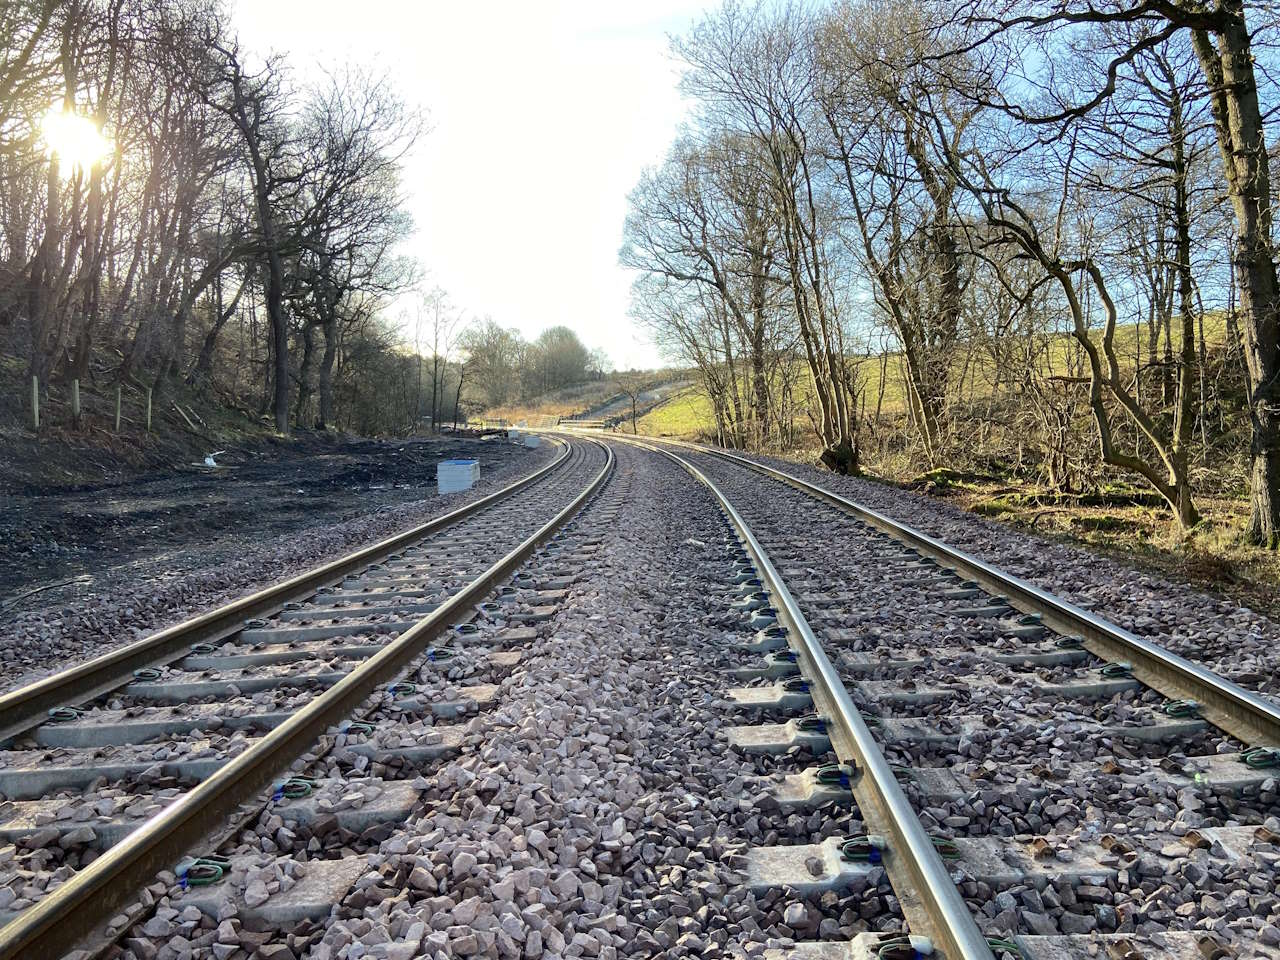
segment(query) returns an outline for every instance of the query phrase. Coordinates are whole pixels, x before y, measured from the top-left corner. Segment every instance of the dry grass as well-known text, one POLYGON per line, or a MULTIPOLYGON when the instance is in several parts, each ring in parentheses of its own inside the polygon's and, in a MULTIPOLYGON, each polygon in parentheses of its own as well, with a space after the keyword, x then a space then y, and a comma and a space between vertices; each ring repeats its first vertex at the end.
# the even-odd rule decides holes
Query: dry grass
POLYGON ((523 420, 546 416, 568 417, 600 405, 618 393, 617 386, 612 380, 604 380, 581 384, 543 395, 523 404, 511 404, 486 410, 482 416, 486 419, 504 419, 515 424, 523 420))

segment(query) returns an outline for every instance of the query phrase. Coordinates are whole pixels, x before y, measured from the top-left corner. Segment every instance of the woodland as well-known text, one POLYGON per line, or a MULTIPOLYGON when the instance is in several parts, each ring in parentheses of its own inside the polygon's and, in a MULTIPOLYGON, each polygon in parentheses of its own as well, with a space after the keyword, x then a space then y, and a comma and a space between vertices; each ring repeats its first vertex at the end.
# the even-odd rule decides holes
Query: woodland
POLYGON ((298 429, 396 435, 460 422, 479 410, 603 375, 604 355, 590 352, 570 329, 552 326, 530 341, 488 317, 476 318, 430 282, 427 268, 399 252, 415 225, 406 210, 404 159, 431 127, 384 76, 354 68, 336 68, 317 82, 302 83, 287 58, 246 49, 229 24, 225 5, 211 0, 15 0, 0 5, 0 380, 7 394, 19 395, 27 429, 125 429, 162 410, 199 431, 201 405, 236 410, 284 435, 298 429))
MULTIPOLYGON (((619 261, 635 275, 631 311, 679 370, 691 370, 711 412, 711 439, 762 452, 807 449, 839 472, 987 474, 1074 496, 1121 486, 1157 502, 1177 532, 1195 530, 1209 498, 1238 497, 1243 543, 1280 546, 1280 306, 1269 139, 1276 102, 1276 13, 1245 0, 904 0, 842 0, 833 4, 727 2, 672 40, 691 114, 662 163, 644 173, 630 197, 619 261)), ((396 435, 451 424, 609 375, 609 359, 557 325, 532 338, 457 306, 399 246, 415 227, 405 207, 404 161, 431 126, 381 75, 345 67, 303 84, 286 58, 247 50, 228 23, 223 4, 206 0, 15 0, 0 7, 0 385, 31 431, 86 428, 81 397, 97 397, 96 426, 134 422, 169 404, 196 430, 195 397, 235 410, 281 434, 301 429, 396 435)))

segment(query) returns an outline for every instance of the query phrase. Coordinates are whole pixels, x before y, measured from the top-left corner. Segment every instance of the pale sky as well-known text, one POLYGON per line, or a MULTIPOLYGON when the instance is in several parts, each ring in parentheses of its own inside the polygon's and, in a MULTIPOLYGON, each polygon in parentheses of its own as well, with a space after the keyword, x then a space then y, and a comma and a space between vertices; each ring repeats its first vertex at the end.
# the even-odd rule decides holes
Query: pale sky
POLYGON ((422 261, 431 277, 468 314, 487 315, 531 338, 548 326, 565 323, 590 347, 604 347, 619 367, 658 365, 658 354, 626 316, 631 275, 616 264, 628 194, 643 168, 661 160, 688 108, 677 91, 678 69, 668 53, 668 34, 685 32, 712 0, 648 0, 623 4, 608 0, 480 3, 390 0, 235 0, 235 21, 243 43, 257 53, 285 52, 298 82, 307 82, 319 65, 358 64, 386 72, 404 99, 428 112, 431 128, 406 165, 406 185, 417 230, 404 251, 422 261))

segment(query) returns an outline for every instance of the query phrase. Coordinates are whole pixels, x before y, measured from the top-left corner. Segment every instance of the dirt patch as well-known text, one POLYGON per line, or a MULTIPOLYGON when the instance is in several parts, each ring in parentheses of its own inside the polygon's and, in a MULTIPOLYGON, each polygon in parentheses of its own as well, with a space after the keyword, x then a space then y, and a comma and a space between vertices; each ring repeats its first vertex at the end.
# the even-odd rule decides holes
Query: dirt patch
POLYGON ((6 471, 11 492, 0 518, 0 610, 28 589, 69 580, 98 581, 130 568, 171 569, 176 576, 191 564, 212 564, 233 554, 246 540, 265 541, 435 496, 435 464, 450 457, 477 457, 486 472, 528 455, 524 447, 472 438, 422 438, 400 441, 379 441, 310 434, 283 440, 254 441, 218 454, 213 468, 200 465, 201 457, 159 469, 134 470, 126 463, 111 460, 96 483, 83 481, 92 469, 75 470, 76 483, 52 485, 12 469, 6 471))

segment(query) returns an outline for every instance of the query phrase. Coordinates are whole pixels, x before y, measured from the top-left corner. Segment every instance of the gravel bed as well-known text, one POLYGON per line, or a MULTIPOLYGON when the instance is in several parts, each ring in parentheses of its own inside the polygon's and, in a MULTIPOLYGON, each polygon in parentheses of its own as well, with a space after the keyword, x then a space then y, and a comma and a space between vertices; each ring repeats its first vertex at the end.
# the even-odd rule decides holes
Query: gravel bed
POLYGON ((0 690, 14 689, 64 667, 68 662, 95 656, 216 607, 250 591, 297 574, 478 499, 540 468, 554 457, 559 449, 549 444, 516 458, 505 459, 467 492, 442 496, 434 495, 322 528, 314 528, 264 544, 247 531, 242 550, 234 557, 204 566, 155 569, 142 579, 100 584, 65 607, 10 614, 2 635, 8 666, 0 690))
POLYGON ((866 479, 846 477, 784 459, 755 455, 749 458, 790 473, 885 514, 1014 574, 1186 657, 1207 665, 1252 690, 1271 694, 1280 688, 1280 625, 1252 609, 1070 545, 1046 540, 979 516, 944 502, 866 479))
MULTIPOLYGON (((0 768, 64 766, 122 762, 149 766, 132 781, 145 788, 177 791, 176 781, 163 775, 164 763, 193 760, 226 760, 250 747, 254 733, 236 729, 227 736, 207 732, 222 726, 220 716, 206 716, 194 732, 141 743, 82 748, 24 748, 0 751, 0 768)), ((30 905, 97 856, 92 828, 86 824, 69 837, 51 826, 36 830, 18 845, 0 849, 0 864, 9 863, 12 869, 0 868, 0 897, 19 910, 30 905), (72 861, 69 852, 82 853, 72 861)), ((492 540, 521 538, 538 526, 550 510, 558 509, 599 466, 599 453, 588 449, 574 454, 569 468, 516 499, 532 502, 534 509, 497 508, 503 538, 493 537, 494 517, 488 513, 462 522, 492 540)), ((221 716, 231 717, 275 709, 293 709, 311 697, 291 689, 306 684, 305 675, 330 666, 346 666, 342 660, 327 661, 319 655, 304 661, 227 672, 226 676, 272 676, 299 681, 244 697, 231 685, 232 700, 222 696, 201 697, 185 705, 186 712, 205 713, 197 704, 217 704, 221 716)), ((433 743, 429 706, 427 719, 409 727, 405 723, 384 724, 374 737, 339 734, 331 770, 341 776, 359 775, 368 769, 384 775, 390 766, 359 752, 359 748, 388 749, 433 743)), ((472 663, 467 656, 443 661, 432 653, 417 675, 427 697, 434 692, 453 699, 452 711, 464 717, 477 708, 458 687, 463 682, 498 679, 497 668, 487 659, 472 663)), ((89 724, 102 719, 156 719, 174 715, 174 708, 161 707, 126 690, 108 695, 75 720, 89 724)), ((122 789, 122 785, 106 784, 103 777, 81 793, 76 810, 60 807, 55 815, 76 816, 79 809, 97 809, 122 789)), ((237 878, 255 894, 265 884, 272 893, 288 889, 301 875, 287 867, 270 882, 252 868, 237 878)), ((536 600, 533 591, 518 592, 508 601, 495 605, 505 618, 528 610, 536 600)), ((220 675, 217 671, 165 670, 156 682, 220 675)), ((149 919, 152 931, 171 928, 174 917, 166 908, 149 919)), ((273 846, 262 844, 264 854, 288 849, 277 831, 273 846)), ((476 563, 486 562, 486 548, 476 548, 476 563)), ((374 699, 396 700, 389 689, 374 699)), ((502 553, 508 548, 496 543, 494 549, 502 553)), ((139 945, 144 957, 151 952, 139 945)))

